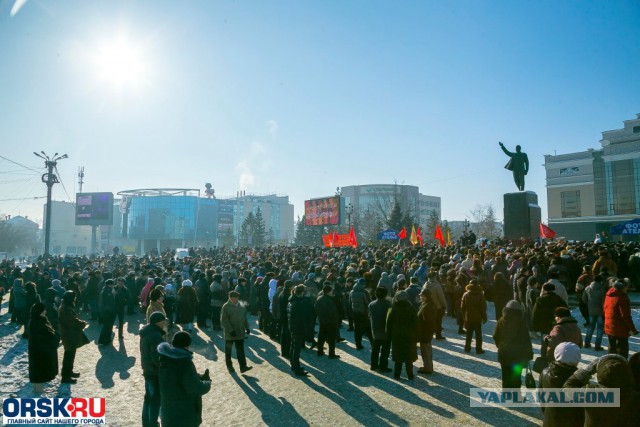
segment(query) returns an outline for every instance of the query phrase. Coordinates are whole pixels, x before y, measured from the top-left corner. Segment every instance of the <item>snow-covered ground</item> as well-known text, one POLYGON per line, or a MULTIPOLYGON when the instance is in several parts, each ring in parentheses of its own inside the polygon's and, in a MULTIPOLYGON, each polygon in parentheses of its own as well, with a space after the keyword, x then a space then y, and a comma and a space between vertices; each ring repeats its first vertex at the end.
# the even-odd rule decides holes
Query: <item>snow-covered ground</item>
MULTIPOLYGON (((414 380, 395 381, 390 374, 383 375, 369 371, 370 346, 365 340, 365 350, 355 350, 352 332, 341 331, 347 342, 338 345, 339 360, 316 357, 315 351, 302 350, 302 362, 311 375, 303 380, 291 375, 287 361, 278 355, 278 345, 255 329, 246 344, 248 361, 255 368, 246 375, 229 375, 224 364, 224 342, 218 334, 198 331, 191 348, 195 353, 194 359, 199 371, 209 368, 213 382, 212 391, 203 397, 203 425, 293 426, 316 425, 320 426, 367 425, 479 425, 512 426, 540 425, 541 417, 537 409, 470 408, 468 390, 472 387, 499 387, 501 383, 496 349, 491 338, 496 321, 491 321, 483 327, 486 354, 479 356, 463 353, 464 339, 458 335, 454 319, 446 317, 444 321, 446 341, 434 341, 434 362, 436 374, 428 376, 417 375, 414 380)), ((140 363, 138 330, 143 317, 137 314, 130 317, 124 342, 114 341, 114 347, 102 349, 92 343, 78 350, 75 367, 82 375, 76 385, 60 385, 59 378, 45 388, 45 397, 106 397, 108 426, 139 426, 144 389, 140 363)), ((5 302, 0 320, 0 397, 34 397, 28 379, 27 340, 21 340, 16 326, 9 323, 5 302)), ((602 354, 590 349, 583 352, 583 364, 602 354)), ((85 332, 94 341, 99 333, 99 326, 93 323, 85 332)), ((639 337, 631 337, 630 344, 632 353, 640 349, 639 337)), ((640 326, 639 311, 634 310, 634 321, 640 326)), ((490 319, 494 319, 493 305, 489 303, 490 319)), ((578 309, 572 311, 582 324, 578 309)), ((534 343, 535 351, 539 354, 539 346, 534 343)), ((60 365, 63 352, 59 348, 60 365)))

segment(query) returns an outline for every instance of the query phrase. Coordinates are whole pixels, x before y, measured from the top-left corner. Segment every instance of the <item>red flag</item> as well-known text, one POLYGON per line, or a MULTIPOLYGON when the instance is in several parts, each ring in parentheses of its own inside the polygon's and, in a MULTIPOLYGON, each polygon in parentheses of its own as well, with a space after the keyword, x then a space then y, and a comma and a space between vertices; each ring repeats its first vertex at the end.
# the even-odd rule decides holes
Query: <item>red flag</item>
POLYGON ((417 232, 417 238, 421 247, 423 244, 423 240, 422 231, 421 227, 418 227, 417 232))
POLYGON ((443 236, 441 228, 439 224, 437 224, 436 227, 435 231, 434 238, 439 241, 441 247, 444 247, 445 245, 445 240, 443 236))
POLYGON ((357 246, 357 240, 354 228, 352 226, 349 233, 349 244, 354 248, 358 247, 357 246))
POLYGON ((401 231, 398 234, 398 238, 401 239, 405 239, 407 235, 406 227, 403 227, 401 231))
POLYGON ((552 239, 555 237, 556 233, 550 228, 542 223, 540 223, 540 237, 543 238, 548 239, 552 239))

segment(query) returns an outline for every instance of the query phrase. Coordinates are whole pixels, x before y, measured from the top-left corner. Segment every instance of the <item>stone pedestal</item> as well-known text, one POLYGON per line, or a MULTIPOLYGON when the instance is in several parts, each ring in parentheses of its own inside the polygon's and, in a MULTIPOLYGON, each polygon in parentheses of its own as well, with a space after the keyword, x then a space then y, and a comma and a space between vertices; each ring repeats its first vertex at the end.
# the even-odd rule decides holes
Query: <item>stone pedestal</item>
POLYGON ((525 238, 535 239, 539 237, 539 225, 541 221, 541 210, 538 204, 538 197, 536 193, 531 191, 511 193, 504 194, 504 235, 506 239, 515 240, 525 238))

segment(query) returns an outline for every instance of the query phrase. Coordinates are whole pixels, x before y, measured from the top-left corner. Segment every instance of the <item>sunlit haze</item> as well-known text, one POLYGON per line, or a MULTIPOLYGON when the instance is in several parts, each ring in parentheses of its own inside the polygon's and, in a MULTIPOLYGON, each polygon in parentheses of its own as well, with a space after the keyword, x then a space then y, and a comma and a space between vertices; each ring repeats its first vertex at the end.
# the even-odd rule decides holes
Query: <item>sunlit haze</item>
POLYGON ((46 186, 40 181, 45 165, 32 152, 65 153, 70 157, 57 164, 62 183, 53 187, 53 200, 74 200, 79 166, 85 169, 84 191, 118 191, 140 188, 203 188, 209 181, 220 198, 238 192, 288 194, 298 216, 302 216, 304 199, 333 195, 337 187, 361 184, 399 183, 419 186, 421 193, 441 197, 443 220, 464 220, 477 205, 491 203, 502 220, 503 194, 516 191, 498 140, 511 150, 520 144, 532 163, 525 188, 538 194, 544 222, 547 216, 544 155, 598 149, 602 131, 616 129, 640 112, 640 3, 634 0, 582 2, 371 1, 329 2, 270 1, 215 2, 131 1, 102 2, 73 0, 57 2, 0 1, 0 154, 20 165, 0 158, 0 214, 26 215, 41 223, 46 186))

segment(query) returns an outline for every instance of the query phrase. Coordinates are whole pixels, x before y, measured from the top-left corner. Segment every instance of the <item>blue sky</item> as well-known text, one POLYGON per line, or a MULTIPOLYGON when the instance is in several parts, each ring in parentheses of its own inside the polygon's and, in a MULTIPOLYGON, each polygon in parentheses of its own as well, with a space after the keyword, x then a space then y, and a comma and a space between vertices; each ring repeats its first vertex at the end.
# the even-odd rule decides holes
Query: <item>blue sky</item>
MULTIPOLYGON (((288 194, 300 216, 305 199, 332 194, 337 186, 394 182, 419 186, 422 193, 442 197, 442 219, 463 220, 476 205, 491 203, 502 219, 502 194, 516 190, 497 141, 512 149, 520 143, 532 163, 526 186, 537 193, 546 219, 544 155, 600 148, 601 131, 620 128, 640 110, 640 4, 636 1, 315 1, 190 1, 22 1, 0 0, 0 154, 29 167, 43 167, 32 151, 68 153, 69 159, 59 162, 60 175, 71 198, 77 187, 77 167, 85 166, 85 191, 118 191, 136 188, 165 187, 201 188, 210 181, 219 196, 232 196, 235 192, 288 194), (131 64, 117 70, 122 79, 116 83, 104 60, 106 50, 115 44, 130 52, 131 64)), ((5 200, 47 194, 37 175, 18 175, 19 168, 0 158, 0 213, 41 218, 43 200, 5 200)), ((54 186, 54 200, 69 200, 61 185, 54 186)))

